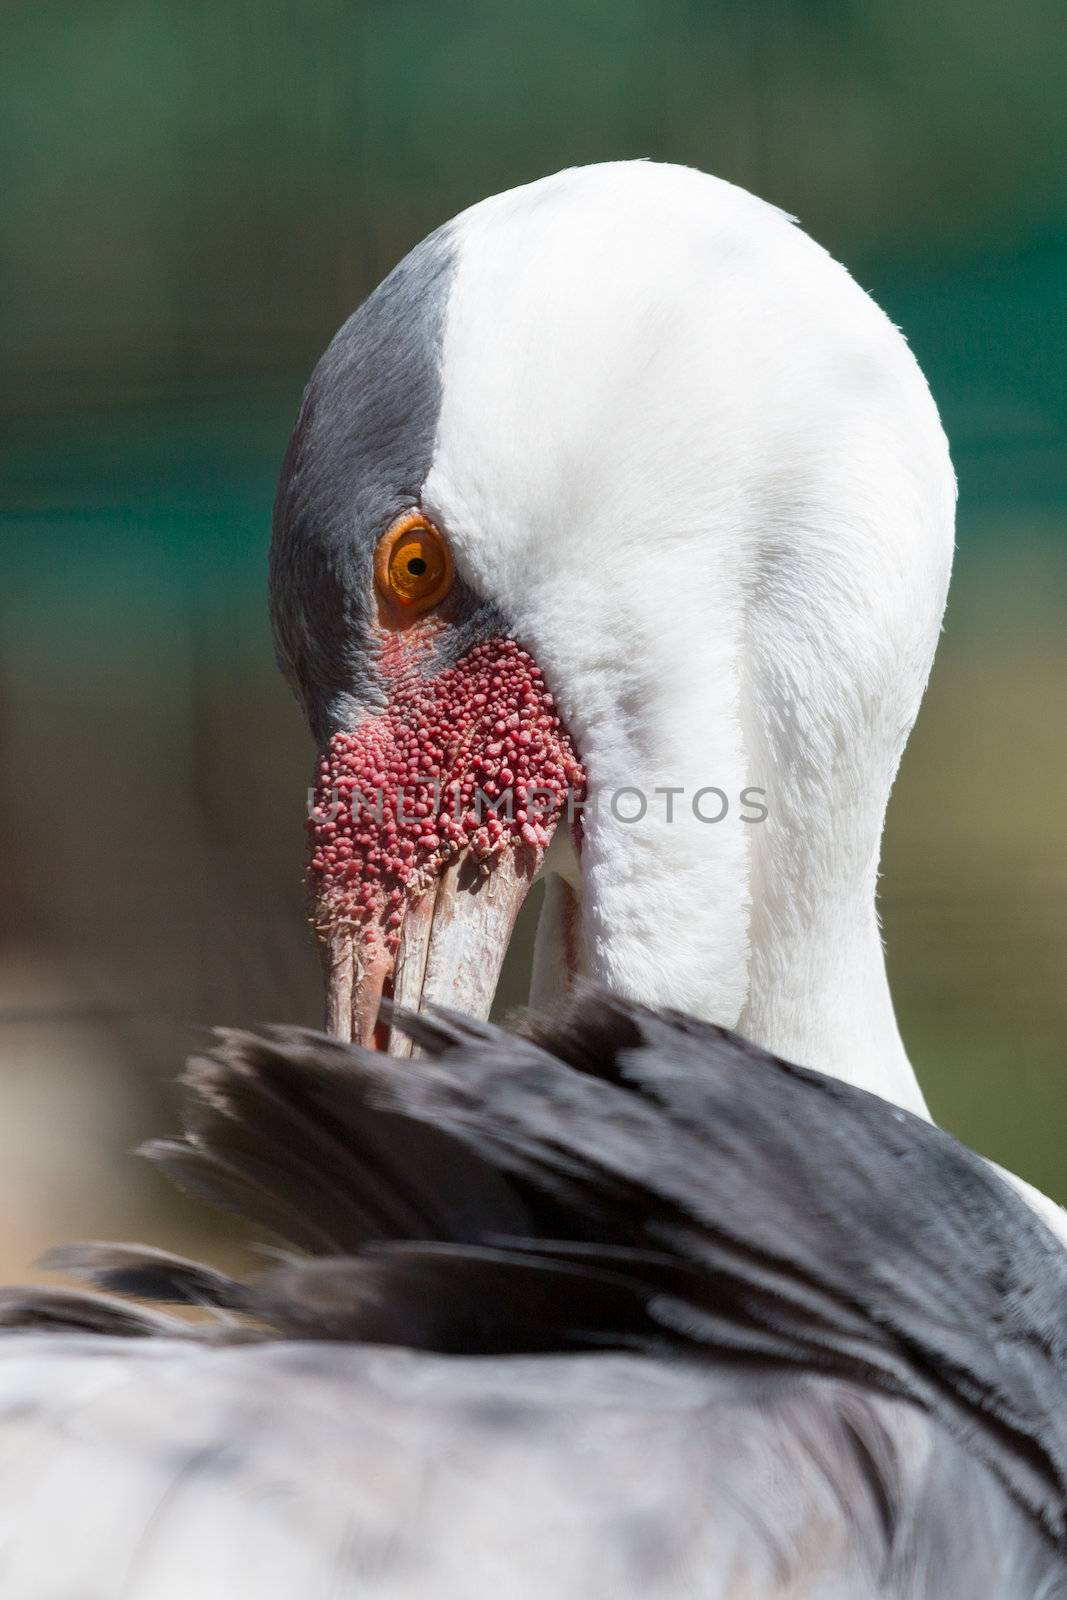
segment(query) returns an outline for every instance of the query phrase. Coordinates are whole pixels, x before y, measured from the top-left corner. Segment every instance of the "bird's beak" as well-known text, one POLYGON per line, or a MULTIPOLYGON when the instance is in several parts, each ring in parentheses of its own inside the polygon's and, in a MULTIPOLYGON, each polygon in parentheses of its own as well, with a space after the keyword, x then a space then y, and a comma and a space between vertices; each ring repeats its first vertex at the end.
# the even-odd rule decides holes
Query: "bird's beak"
POLYGON ((340 1037, 383 1048, 397 1057, 410 1054, 411 1042, 397 1030, 388 1031, 378 1018, 383 996, 413 1011, 430 1004, 442 1004, 478 1018, 488 1017, 517 916, 537 872, 544 851, 522 844, 507 848, 490 866, 478 860, 469 848, 456 854, 422 892, 414 895, 403 916, 395 953, 383 940, 351 926, 334 928, 322 942, 327 986, 327 1029, 340 1037))
POLYGON ((411 1044, 378 1021, 383 996, 416 1011, 429 1003, 445 1005, 479 1018, 487 1018, 518 912, 543 861, 554 831, 574 814, 570 801, 584 786, 583 771, 535 662, 511 640, 496 639, 480 645, 438 676, 398 675, 387 711, 334 736, 321 756, 309 822, 311 911, 325 965, 328 1028, 333 1034, 405 1055, 411 1044))

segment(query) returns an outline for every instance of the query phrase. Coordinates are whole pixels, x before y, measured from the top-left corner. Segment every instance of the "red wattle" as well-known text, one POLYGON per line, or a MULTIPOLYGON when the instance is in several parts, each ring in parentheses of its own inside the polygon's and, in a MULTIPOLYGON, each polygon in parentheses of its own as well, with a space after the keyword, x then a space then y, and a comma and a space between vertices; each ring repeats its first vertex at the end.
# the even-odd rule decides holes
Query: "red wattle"
POLYGON ((407 899, 419 892, 450 856, 466 847, 488 862, 509 845, 523 842, 543 850, 571 795, 584 794, 584 773, 536 662, 512 640, 499 638, 482 643, 436 677, 426 679, 413 670, 391 672, 388 710, 332 737, 318 764, 313 808, 308 821, 310 852, 308 883, 317 926, 324 933, 344 925, 364 930, 382 928, 388 948, 395 949, 407 899), (496 802, 511 791, 511 817, 503 804, 496 814, 478 792, 496 802))

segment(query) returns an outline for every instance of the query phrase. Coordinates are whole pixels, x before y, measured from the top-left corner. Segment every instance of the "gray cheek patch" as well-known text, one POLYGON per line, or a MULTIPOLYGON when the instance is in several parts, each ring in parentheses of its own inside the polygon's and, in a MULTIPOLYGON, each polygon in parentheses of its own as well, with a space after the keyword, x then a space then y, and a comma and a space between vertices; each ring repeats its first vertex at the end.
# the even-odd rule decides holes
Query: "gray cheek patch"
POLYGON ((447 302, 455 271, 455 252, 448 224, 414 248, 341 328, 312 373, 284 460, 275 503, 270 563, 271 616, 278 659, 303 703, 312 731, 320 741, 385 703, 370 627, 373 602, 373 550, 383 530, 398 513, 417 503, 431 464, 441 398, 441 355, 447 302))

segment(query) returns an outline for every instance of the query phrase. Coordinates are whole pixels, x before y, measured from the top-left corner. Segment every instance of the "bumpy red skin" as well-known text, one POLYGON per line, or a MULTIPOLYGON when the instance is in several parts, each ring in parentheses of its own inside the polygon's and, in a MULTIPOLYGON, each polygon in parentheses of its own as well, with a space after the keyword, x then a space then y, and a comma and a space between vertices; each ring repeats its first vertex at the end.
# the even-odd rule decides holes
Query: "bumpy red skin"
POLYGON ((584 774, 537 664, 512 639, 496 638, 476 645, 459 661, 433 678, 418 672, 419 651, 431 643, 395 635, 382 661, 390 698, 387 711, 333 737, 318 763, 314 806, 308 820, 310 851, 308 883, 316 926, 324 936, 344 926, 396 948, 405 907, 453 855, 466 847, 488 865, 505 849, 521 842, 543 852, 571 794, 584 794, 584 774), (481 822, 475 806, 479 789, 495 801, 509 789, 513 795, 510 821, 503 806, 496 816, 483 801, 481 822), (381 792, 381 821, 375 814, 381 792))

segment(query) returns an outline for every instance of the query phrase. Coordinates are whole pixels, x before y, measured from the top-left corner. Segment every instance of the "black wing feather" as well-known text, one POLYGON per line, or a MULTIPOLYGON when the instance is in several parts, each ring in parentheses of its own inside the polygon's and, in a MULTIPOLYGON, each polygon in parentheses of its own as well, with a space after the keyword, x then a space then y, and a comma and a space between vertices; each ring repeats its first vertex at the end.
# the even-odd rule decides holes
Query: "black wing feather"
MULTIPOLYGON (((942 1131, 868 1094, 773 1058, 723 1029, 587 992, 564 1018, 517 1035, 445 1012, 394 1018, 424 1051, 421 1060, 394 1060, 304 1030, 219 1034, 214 1052, 189 1066, 185 1136, 148 1149, 179 1183, 271 1229, 304 1252, 245 1284, 176 1257, 97 1244, 59 1258, 103 1289, 242 1313, 241 1337, 369 1341, 465 1355, 603 1349, 823 1373, 918 1403, 984 1460, 1057 1541, 1067 1535, 1067 1256, 1026 1204, 981 1160, 942 1131)), ((0 1305, 0 1322, 20 1326, 106 1326, 99 1295, 75 1300, 28 1290, 0 1305)), ((175 1330, 115 1301, 114 1319, 131 1332, 175 1330)))

